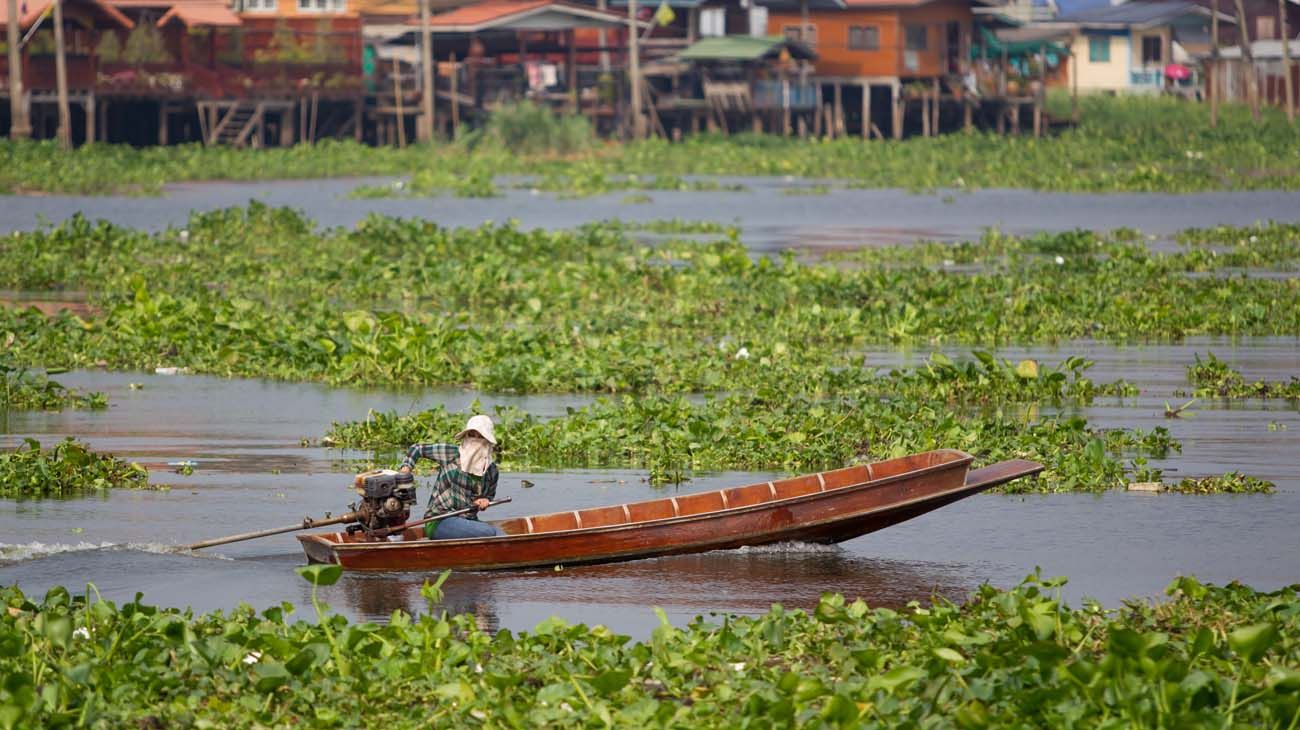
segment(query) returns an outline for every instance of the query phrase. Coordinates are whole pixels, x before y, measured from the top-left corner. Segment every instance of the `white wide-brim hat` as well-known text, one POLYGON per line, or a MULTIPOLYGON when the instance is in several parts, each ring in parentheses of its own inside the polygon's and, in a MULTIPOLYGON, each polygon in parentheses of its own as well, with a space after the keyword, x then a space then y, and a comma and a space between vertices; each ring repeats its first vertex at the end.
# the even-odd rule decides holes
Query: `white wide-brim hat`
POLYGON ((462 440, 469 431, 476 431, 488 441, 494 445, 498 444, 494 432, 494 426, 493 422, 489 416, 480 414, 471 417, 467 422, 464 429, 455 436, 456 441, 462 440))

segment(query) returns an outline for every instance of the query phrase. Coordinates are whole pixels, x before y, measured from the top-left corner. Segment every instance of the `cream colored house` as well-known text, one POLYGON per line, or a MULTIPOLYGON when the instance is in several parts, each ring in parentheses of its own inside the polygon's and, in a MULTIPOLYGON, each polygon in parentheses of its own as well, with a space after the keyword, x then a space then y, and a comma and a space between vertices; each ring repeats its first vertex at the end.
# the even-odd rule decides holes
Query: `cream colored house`
MULTIPOLYGON (((1142 93, 1158 93, 1170 85, 1190 86, 1197 83, 1195 73, 1188 80, 1176 81, 1166 78, 1167 68, 1172 64, 1191 66, 1195 63, 1188 49, 1208 45, 1211 11, 1187 0, 1135 0, 1127 3, 1082 11, 1058 20, 1074 25, 1076 31, 1071 42, 1073 61, 1070 65, 1072 85, 1076 83, 1080 92, 1142 93)), ((1233 18, 1221 13, 1219 22, 1230 23, 1233 18)))

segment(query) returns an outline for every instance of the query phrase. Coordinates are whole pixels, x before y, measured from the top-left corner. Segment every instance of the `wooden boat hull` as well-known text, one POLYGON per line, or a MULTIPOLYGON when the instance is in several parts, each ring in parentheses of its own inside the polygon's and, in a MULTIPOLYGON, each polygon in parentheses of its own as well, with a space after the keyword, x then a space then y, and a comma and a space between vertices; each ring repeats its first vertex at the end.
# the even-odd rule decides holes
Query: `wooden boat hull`
POLYGON ((338 564, 349 570, 367 571, 460 570, 495 570, 608 562, 793 541, 832 543, 847 540, 899 523, 1007 481, 1042 471, 1041 464, 1021 460, 1007 461, 969 472, 970 454, 945 449, 873 464, 736 488, 609 507, 505 520, 498 523, 508 534, 500 537, 453 540, 426 540, 418 530, 409 530, 398 542, 368 542, 343 532, 303 534, 298 537, 310 562, 338 564))

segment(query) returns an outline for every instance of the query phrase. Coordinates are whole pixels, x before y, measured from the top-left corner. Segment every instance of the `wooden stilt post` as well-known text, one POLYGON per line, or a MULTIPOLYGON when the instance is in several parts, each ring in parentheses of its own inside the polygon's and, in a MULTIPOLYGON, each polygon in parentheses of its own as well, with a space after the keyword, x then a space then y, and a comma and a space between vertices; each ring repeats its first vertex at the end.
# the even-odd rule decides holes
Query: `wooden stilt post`
POLYGON ((364 97, 359 97, 354 100, 353 113, 354 127, 353 131, 354 141, 360 143, 363 139, 363 115, 364 97))
POLYGON ((932 81, 932 93, 933 95, 931 111, 932 115, 931 128, 933 136, 939 136, 939 130, 941 94, 940 79, 936 76, 932 81))
POLYGON ((790 80, 782 71, 782 104, 783 126, 783 136, 789 137, 792 131, 791 126, 791 110, 790 87, 790 80))
POLYGON ((863 81, 861 84, 862 97, 861 102, 861 138, 865 141, 870 139, 870 131, 872 122, 871 113, 871 87, 869 82, 863 81))
POLYGON ((109 133, 107 121, 108 117, 108 99, 97 102, 97 112, 98 120, 97 131, 100 141, 109 142, 109 133))
POLYGON ((1071 70, 1071 82, 1072 86, 1071 97, 1071 116, 1073 122, 1078 123, 1080 114, 1079 110, 1078 83, 1079 74, 1078 61, 1078 56, 1072 50, 1070 58, 1071 70))
POLYGON ((1289 123, 1295 123, 1295 100, 1292 73, 1292 66, 1289 48, 1289 28, 1287 17, 1286 0, 1278 0, 1278 9, 1285 97, 1286 115, 1289 123))
POLYGON ((569 113, 576 115, 579 111, 577 60, 575 30, 568 30, 565 35, 567 48, 566 65, 566 82, 569 93, 569 113))
POLYGON ((844 126, 844 109, 842 95, 842 82, 836 81, 834 87, 833 95, 834 109, 834 136, 843 136, 845 131, 844 126))
MULTIPOLYGON (((800 20, 799 41, 806 46, 812 46, 809 36, 809 27, 810 23, 809 12, 809 0, 800 0, 800 20)), ((799 62, 800 74, 800 86, 806 86, 808 82, 809 63, 806 59, 799 62)), ((820 106, 820 99, 818 102, 820 106)))
POLYGON ((1239 38, 1239 47, 1241 51, 1241 62, 1247 81, 1247 93, 1253 119, 1258 122, 1260 118, 1260 101, 1258 71, 1255 65, 1248 24, 1248 16, 1244 8, 1243 0, 1235 0, 1239 38))
MULTIPOLYGON (((404 128, 403 91, 400 84, 398 60, 395 57, 392 61, 393 83, 395 98, 395 117, 397 137, 400 148, 404 148, 406 143, 405 126, 404 128)), ((428 0, 421 0, 422 3, 428 0)))
POLYGON ((165 147, 168 143, 168 124, 167 103, 164 101, 159 101, 159 117, 158 144, 165 147))
POLYGON ((29 109, 23 82, 23 73, 22 52, 20 46, 21 37, 19 0, 8 0, 7 5, 6 39, 7 43, 9 92, 10 98, 10 138, 14 140, 26 139, 31 136, 29 109))
MULTIPOLYGON (((601 26, 598 31, 598 43, 600 47, 598 59, 601 72, 608 72, 610 69, 610 55, 608 49, 608 40, 605 28, 601 26)), ((607 0, 597 0, 597 8, 602 11, 607 10, 607 0)))
POLYGON ((643 109, 642 82, 640 71, 639 44, 639 33, 637 25, 638 5, 637 0, 628 0, 628 71, 630 87, 632 124, 632 132, 634 139, 644 139, 646 130, 643 109))
POLYGON ((60 146, 66 149, 71 148, 71 125, 67 83, 66 50, 64 35, 62 7, 62 0, 54 0, 53 7, 53 16, 55 47, 56 87, 57 91, 58 129, 57 136, 60 146))
POLYGON ((892 129, 891 132, 894 139, 898 140, 902 139, 903 134, 904 106, 905 102, 900 93, 900 84, 896 80, 891 86, 892 129))
POLYGON ((434 113, 436 70, 433 57, 432 36, 430 21, 430 0, 418 0, 421 31, 421 57, 422 79, 421 112, 417 129, 417 139, 422 142, 428 142, 432 140, 435 127, 434 113))
POLYGON ((96 101, 94 93, 90 91, 84 99, 83 105, 85 120, 85 144, 93 144, 96 140, 96 101))
POLYGON ((457 137, 460 118, 459 101, 458 93, 459 89, 458 83, 459 69, 456 54, 452 53, 450 59, 452 67, 452 74, 450 80, 451 106, 451 136, 453 140, 457 137))
POLYGON ((1211 4, 1211 44, 1210 77, 1207 92, 1209 102, 1210 128, 1216 128, 1218 120, 1219 93, 1222 70, 1220 63, 1219 28, 1219 13, 1218 0, 1214 0, 1211 4))

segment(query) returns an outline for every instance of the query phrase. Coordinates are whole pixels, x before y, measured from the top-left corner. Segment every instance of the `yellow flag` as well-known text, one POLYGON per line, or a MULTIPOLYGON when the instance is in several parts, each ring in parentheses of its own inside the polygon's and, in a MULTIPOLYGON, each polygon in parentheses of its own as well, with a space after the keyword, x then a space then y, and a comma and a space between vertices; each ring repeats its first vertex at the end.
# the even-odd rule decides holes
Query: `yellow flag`
POLYGON ((666 26, 670 24, 675 20, 676 16, 672 8, 668 5, 667 0, 662 0, 653 17, 660 26, 666 26))

